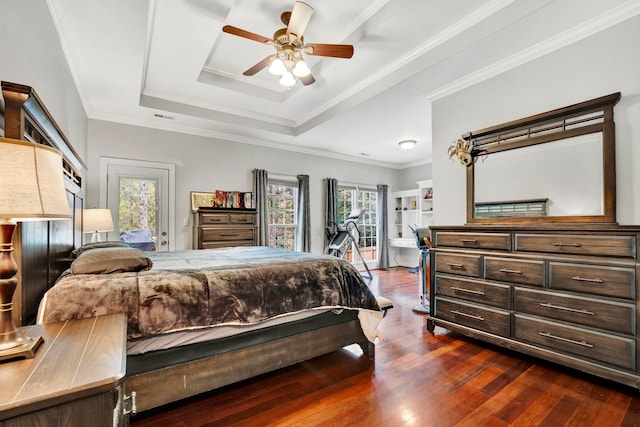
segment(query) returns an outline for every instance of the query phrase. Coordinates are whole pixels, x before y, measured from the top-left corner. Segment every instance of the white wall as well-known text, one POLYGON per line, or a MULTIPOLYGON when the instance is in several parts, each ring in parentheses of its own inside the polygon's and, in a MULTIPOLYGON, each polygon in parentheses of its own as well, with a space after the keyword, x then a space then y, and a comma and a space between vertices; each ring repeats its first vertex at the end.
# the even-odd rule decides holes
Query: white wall
POLYGON ((312 252, 323 253, 324 208, 322 180, 327 177, 337 178, 341 182, 375 185, 381 183, 388 184, 391 191, 395 191, 397 181, 402 171, 386 168, 246 144, 216 140, 209 138, 95 120, 89 120, 88 164, 89 170, 87 193, 88 206, 99 206, 99 164, 101 156, 115 157, 176 164, 176 249, 191 248, 191 232, 190 191, 213 191, 217 189, 236 191, 252 191, 252 169, 264 169, 273 174, 294 176, 298 174, 308 174, 310 178, 312 243, 312 252))
MULTIPOLYGON (((613 27, 485 81, 436 101, 432 104, 433 130, 433 177, 438 209, 434 211, 434 224, 464 224, 466 219, 465 167, 449 160, 446 155, 449 144, 465 133, 617 92, 622 92, 622 98, 614 110, 616 129, 617 219, 620 224, 640 224, 640 150, 637 146, 640 139, 640 61, 637 44, 640 39, 640 17, 636 16, 613 27)), ((579 168, 581 163, 577 159, 575 167, 579 168)))
POLYGON ((30 0, 28 1, 4 1, 0 7, 0 68, 0 80, 27 85, 34 88, 80 157, 86 159, 87 118, 66 60, 54 25, 44 0, 30 0))
POLYGON ((408 168, 402 169, 398 177, 397 188, 399 190, 404 190, 417 189, 417 181, 427 180, 432 178, 432 167, 431 163, 428 163, 416 166, 408 168))

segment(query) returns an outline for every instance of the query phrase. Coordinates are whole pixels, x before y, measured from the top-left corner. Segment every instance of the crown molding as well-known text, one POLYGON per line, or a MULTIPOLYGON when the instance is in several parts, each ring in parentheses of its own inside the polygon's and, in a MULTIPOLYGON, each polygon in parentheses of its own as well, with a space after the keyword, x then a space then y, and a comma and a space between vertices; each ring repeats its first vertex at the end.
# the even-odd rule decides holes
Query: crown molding
POLYGON ((577 42, 599 32, 609 28, 633 17, 640 13, 640 3, 636 0, 630 0, 620 6, 593 18, 508 57, 468 74, 461 78, 441 86, 437 89, 424 93, 425 97, 431 102, 435 101, 489 79, 562 48, 577 42))
MULTIPOLYGON (((141 120, 136 118, 104 113, 92 113, 88 119, 160 130, 205 137, 226 142, 233 142, 254 145, 268 148, 281 150, 351 162, 376 166, 392 169, 402 169, 413 166, 413 162, 406 165, 380 161, 353 156, 317 149, 305 147, 269 140, 205 129, 191 127, 160 119, 141 120)), ((414 165, 424 164, 419 162, 414 165)))
POLYGON ((71 55, 70 50, 66 42, 67 38, 64 28, 65 17, 61 17, 60 13, 55 7, 53 0, 45 0, 50 15, 56 31, 60 45, 79 97, 85 113, 88 116, 92 108, 89 94, 82 84, 78 74, 77 69, 71 55))

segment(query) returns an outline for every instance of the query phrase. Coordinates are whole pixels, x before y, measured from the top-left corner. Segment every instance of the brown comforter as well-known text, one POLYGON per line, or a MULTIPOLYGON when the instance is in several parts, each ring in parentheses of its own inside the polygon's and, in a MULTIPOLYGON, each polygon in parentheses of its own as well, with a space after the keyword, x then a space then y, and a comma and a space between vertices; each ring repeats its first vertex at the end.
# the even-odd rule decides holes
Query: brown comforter
POLYGON ((351 264, 335 257, 260 247, 239 247, 219 249, 149 253, 154 263, 152 270, 136 273, 90 274, 64 274, 47 293, 40 304, 38 323, 45 323, 119 312, 128 313, 128 338, 135 338, 220 324, 252 324, 287 313, 325 307, 361 309, 380 311, 376 300, 359 273, 351 264))

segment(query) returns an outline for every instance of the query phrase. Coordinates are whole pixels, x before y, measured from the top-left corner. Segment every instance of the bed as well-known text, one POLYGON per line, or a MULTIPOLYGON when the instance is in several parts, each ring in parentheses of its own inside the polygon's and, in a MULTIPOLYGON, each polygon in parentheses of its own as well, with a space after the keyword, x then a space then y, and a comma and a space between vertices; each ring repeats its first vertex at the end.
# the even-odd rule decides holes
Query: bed
MULTIPOLYGON (((209 313, 202 325, 186 314, 198 304, 160 293, 144 299, 146 306, 138 307, 134 316, 132 307, 113 302, 85 309, 80 313, 56 312, 53 307, 68 305, 73 299, 64 287, 69 286, 73 276, 90 274, 94 284, 100 274, 67 271, 74 251, 81 248, 81 230, 86 168, 32 87, 2 81, 5 121, 3 129, 6 137, 29 140, 57 147, 63 154, 65 184, 73 217, 72 221, 22 223, 13 249, 21 273, 14 301, 14 315, 17 325, 34 323, 38 311, 42 322, 72 316, 85 317, 127 310, 129 342, 125 383, 126 393, 136 395, 137 411, 143 411, 334 351, 351 344, 359 344, 368 358, 374 358, 373 334, 381 313, 366 285, 346 298, 329 291, 306 308, 300 306, 296 292, 289 290, 288 298, 280 297, 282 307, 258 309, 248 303, 254 309, 227 310, 240 315, 240 320, 230 320, 229 316, 219 315, 225 322, 209 325, 215 316, 209 313), (288 306, 293 309, 293 314, 278 311, 288 306), (159 338, 169 339, 170 343, 158 344, 159 338), (160 321, 165 317, 172 320, 166 324, 160 321), (351 301, 356 301, 356 308, 350 307, 351 301)), ((292 277, 316 276, 318 285, 328 277, 337 282, 347 277, 360 288, 364 283, 357 271, 344 260, 323 256, 317 261, 311 254, 289 253, 293 257, 278 264, 277 259, 286 255, 261 248, 247 248, 247 257, 241 262, 236 249, 220 250, 205 274, 197 260, 208 251, 188 251, 184 253, 149 253, 153 267, 149 270, 104 273, 104 283, 93 290, 105 291, 107 282, 119 275, 150 279, 160 271, 178 269, 171 274, 191 277, 192 295, 202 295, 206 287, 197 275, 207 276, 207 284, 212 274, 238 269, 262 279, 256 272, 266 269, 258 265, 259 259, 272 255, 271 267, 298 270, 292 277), (309 267, 312 262, 324 263, 323 269, 332 274, 318 275, 318 268, 309 267)))
POLYGON ((38 314, 38 323, 46 323, 121 312, 128 314, 127 376, 124 383, 127 393, 135 391, 137 410, 141 411, 223 385, 308 359, 353 343, 359 343, 367 356, 374 357, 373 345, 382 313, 377 301, 356 269, 346 261, 335 257, 263 247, 243 247, 146 253, 118 242, 85 245, 66 271, 42 299, 38 314), (157 392, 159 380, 163 385, 163 392, 157 392))

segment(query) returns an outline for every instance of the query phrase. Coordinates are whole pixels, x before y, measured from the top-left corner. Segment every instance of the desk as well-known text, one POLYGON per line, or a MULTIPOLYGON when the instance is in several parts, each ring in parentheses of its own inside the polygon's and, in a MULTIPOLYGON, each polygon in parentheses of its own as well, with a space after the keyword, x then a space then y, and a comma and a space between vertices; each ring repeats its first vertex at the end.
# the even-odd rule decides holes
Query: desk
POLYGON ((122 405, 126 367, 126 317, 123 313, 19 328, 23 334, 31 336, 40 335, 45 339, 38 349, 34 358, 10 361, 0 364, 0 427, 32 425, 43 426, 113 426, 123 424, 122 405))

